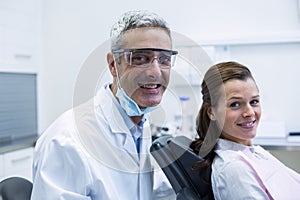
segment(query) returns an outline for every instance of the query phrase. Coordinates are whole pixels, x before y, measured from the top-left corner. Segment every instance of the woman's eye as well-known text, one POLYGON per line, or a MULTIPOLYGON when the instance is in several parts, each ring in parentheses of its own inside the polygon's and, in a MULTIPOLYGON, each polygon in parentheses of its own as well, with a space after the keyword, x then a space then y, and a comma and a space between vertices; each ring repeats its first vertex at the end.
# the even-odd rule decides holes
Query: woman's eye
POLYGON ((256 105, 259 104, 259 100, 252 100, 251 103, 252 105, 256 105))
POLYGON ((240 106, 241 105, 237 102, 233 102, 235 103, 231 103, 230 106, 230 107, 235 108, 240 106))

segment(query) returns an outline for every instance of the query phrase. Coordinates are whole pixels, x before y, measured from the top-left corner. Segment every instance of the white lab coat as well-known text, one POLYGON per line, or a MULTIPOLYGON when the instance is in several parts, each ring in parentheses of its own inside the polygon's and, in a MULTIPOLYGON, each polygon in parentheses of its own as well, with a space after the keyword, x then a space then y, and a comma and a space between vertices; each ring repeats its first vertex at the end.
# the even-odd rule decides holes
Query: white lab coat
MULTIPOLYGON (((163 182, 154 184, 158 187, 159 194, 153 193, 153 169, 152 158, 150 159, 149 149, 151 144, 151 137, 149 123, 144 123, 144 129, 140 156, 137 154, 134 142, 132 137, 113 101, 106 88, 102 87, 94 99, 74 109, 68 111, 58 118, 42 135, 37 142, 35 150, 33 168, 33 183, 32 200, 52 200, 56 199, 73 200, 83 200, 87 199, 100 200, 131 200, 138 199, 142 200, 155 199, 159 199, 158 196, 169 195, 170 199, 174 198, 174 194, 164 176, 163 182)), ((161 175, 163 173, 156 168, 155 170, 161 175)), ((157 180, 161 180, 160 176, 157 180)))

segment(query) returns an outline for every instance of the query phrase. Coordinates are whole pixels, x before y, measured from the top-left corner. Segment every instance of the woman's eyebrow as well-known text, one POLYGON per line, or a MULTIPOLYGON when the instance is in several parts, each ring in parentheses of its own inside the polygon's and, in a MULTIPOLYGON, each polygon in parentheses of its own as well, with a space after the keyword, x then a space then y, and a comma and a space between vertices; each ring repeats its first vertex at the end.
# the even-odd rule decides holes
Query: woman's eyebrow
MULTIPOLYGON (((229 100, 239 100, 244 98, 241 96, 233 96, 228 99, 229 100)), ((260 97, 259 93, 258 95, 255 95, 250 98, 259 98, 260 97)))
POLYGON ((227 100, 237 100, 244 99, 242 97, 234 96, 231 97, 227 100))

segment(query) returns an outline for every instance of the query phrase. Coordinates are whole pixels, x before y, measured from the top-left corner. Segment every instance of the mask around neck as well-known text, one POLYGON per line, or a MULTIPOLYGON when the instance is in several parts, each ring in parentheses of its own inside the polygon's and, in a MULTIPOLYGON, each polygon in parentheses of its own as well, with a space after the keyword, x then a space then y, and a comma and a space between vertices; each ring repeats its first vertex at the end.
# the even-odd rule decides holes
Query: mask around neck
POLYGON ((145 109, 140 109, 139 107, 134 100, 133 100, 127 95, 123 89, 123 88, 118 87, 116 94, 116 96, 119 100, 121 107, 124 109, 128 116, 141 116, 145 114, 150 112, 158 107, 158 106, 149 107, 143 108, 145 109))

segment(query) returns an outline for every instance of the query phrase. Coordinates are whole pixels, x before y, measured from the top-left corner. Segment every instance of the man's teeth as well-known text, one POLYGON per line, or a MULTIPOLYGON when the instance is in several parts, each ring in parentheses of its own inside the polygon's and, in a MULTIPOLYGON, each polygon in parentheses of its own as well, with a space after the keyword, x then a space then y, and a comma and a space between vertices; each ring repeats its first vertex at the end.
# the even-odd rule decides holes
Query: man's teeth
POLYGON ((148 89, 153 89, 157 88, 157 87, 156 83, 155 85, 143 85, 140 87, 148 89))

